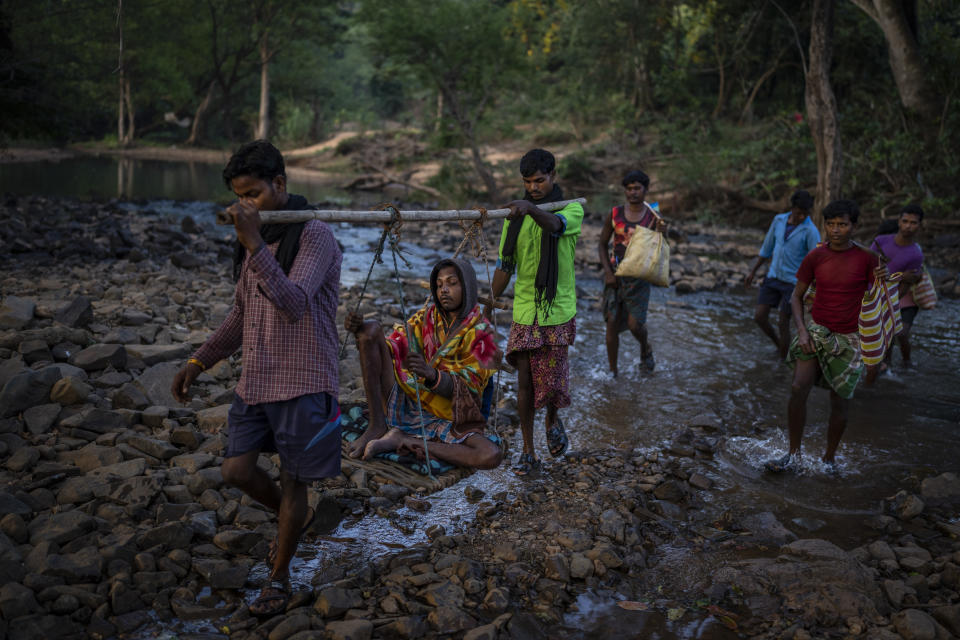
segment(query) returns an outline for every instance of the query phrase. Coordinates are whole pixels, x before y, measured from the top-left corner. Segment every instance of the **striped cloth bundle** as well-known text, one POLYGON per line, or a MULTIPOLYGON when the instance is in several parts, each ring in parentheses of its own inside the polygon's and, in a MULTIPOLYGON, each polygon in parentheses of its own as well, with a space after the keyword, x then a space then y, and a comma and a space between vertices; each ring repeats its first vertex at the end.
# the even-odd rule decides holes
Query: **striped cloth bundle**
POLYGON ((917 283, 913 285, 913 298, 919 308, 926 310, 931 310, 936 306, 937 300, 937 294, 929 273, 924 265, 922 279, 917 283))
MULTIPOLYGON (((864 295, 858 320, 858 328, 862 361, 869 366, 873 366, 882 362, 896 335, 902 331, 902 324, 899 301, 899 283, 903 274, 898 272, 890 276, 885 280, 875 280, 871 287, 864 295)), ((808 313, 816 294, 815 282, 809 286, 803 301, 808 313)))
POLYGON ((902 323, 899 304, 899 283, 902 273, 894 273, 886 279, 877 279, 864 295, 858 322, 862 361, 870 367, 882 362, 887 351, 891 347, 894 337, 902 331, 902 323))

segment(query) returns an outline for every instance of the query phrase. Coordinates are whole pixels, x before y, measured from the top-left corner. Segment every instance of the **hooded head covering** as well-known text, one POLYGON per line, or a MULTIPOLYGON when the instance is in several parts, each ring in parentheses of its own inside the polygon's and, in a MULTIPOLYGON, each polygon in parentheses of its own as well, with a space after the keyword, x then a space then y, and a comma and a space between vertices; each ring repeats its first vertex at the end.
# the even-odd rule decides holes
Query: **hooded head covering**
POLYGON ((402 325, 398 324, 392 334, 387 337, 387 344, 391 350, 395 376, 399 388, 411 399, 419 399, 425 411, 454 423, 453 432, 460 433, 464 430, 482 430, 485 420, 479 410, 478 399, 494 371, 497 349, 495 335, 483 316, 477 303, 478 289, 475 271, 468 261, 454 258, 442 260, 435 265, 430 275, 431 302, 417 312, 402 325), (437 298, 437 274, 445 266, 453 266, 459 274, 463 289, 463 304, 451 326, 446 327, 437 298), (410 350, 421 353, 429 364, 444 374, 438 378, 437 387, 430 389, 417 384, 417 378, 402 366, 410 350))
POLYGON ((441 309, 437 294, 437 277, 442 268, 452 266, 457 270, 463 291, 463 297, 462 304, 457 316, 454 326, 459 325, 470 313, 478 303, 478 289, 477 278, 473 266, 466 260, 454 258, 440 260, 433 268, 429 279, 432 299, 437 308, 441 309))

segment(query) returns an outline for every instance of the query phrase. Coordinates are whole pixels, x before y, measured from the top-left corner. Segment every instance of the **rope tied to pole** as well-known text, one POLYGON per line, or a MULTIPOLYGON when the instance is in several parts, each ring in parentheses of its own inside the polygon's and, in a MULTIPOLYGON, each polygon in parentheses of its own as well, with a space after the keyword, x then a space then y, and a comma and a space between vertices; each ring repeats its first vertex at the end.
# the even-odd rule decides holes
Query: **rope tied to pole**
POLYGON ((459 257, 468 244, 472 246, 477 257, 480 257, 482 251, 485 255, 485 243, 483 233, 483 229, 488 217, 487 209, 478 205, 473 209, 479 212, 480 216, 477 220, 472 221, 460 220, 458 221, 464 236, 453 255, 454 258, 459 257))
MULTIPOLYGON (((474 210, 479 212, 479 218, 469 223, 463 220, 459 220, 464 236, 455 252, 453 257, 458 257, 469 244, 473 251, 475 257, 483 261, 487 276, 490 299, 490 317, 495 336, 498 335, 498 330, 496 316, 496 309, 493 292, 492 277, 490 269, 486 238, 483 227, 489 218, 487 209, 481 206, 475 206, 474 210)), ((492 403, 493 422, 492 427, 495 434, 500 437, 498 426, 498 408, 501 398, 500 378, 502 371, 498 366, 495 384, 495 397, 492 403)))
MULTIPOLYGON (((400 237, 399 228, 402 224, 399 212, 393 204, 387 205, 393 214, 390 220, 396 220, 396 223, 391 222, 389 237, 395 279, 398 287, 398 295, 407 343, 411 352, 415 350, 410 328, 406 318, 408 318, 405 306, 405 296, 397 262, 398 255, 408 269, 412 266, 405 258, 399 245, 400 237)), ((414 386, 416 390, 416 399, 421 438, 423 442, 425 459, 428 477, 433 478, 431 457, 430 459, 428 440, 424 425, 421 395, 421 385, 419 380, 414 380, 414 386)))
MULTIPOLYGON (((399 212, 391 203, 382 203, 372 210, 391 210, 391 220, 383 225, 383 230, 381 234, 370 265, 355 306, 354 311, 354 315, 358 313, 375 265, 383 263, 382 255, 387 238, 393 234, 393 229, 403 223, 399 212)), ((342 359, 344 354, 349 337, 349 332, 344 338, 339 354, 338 359, 342 359)))

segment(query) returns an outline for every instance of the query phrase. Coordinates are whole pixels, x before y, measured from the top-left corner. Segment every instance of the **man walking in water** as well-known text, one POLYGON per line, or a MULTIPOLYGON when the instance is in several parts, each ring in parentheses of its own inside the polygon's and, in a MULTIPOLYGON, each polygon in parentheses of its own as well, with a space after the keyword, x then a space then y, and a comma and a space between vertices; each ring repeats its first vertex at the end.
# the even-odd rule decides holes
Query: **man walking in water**
POLYGON ((770 266, 761 285, 755 310, 754 320, 760 328, 776 345, 781 358, 785 359, 790 341, 790 299, 797 281, 796 272, 805 256, 814 249, 820 240, 820 233, 809 216, 813 203, 813 197, 805 190, 799 190, 791 196, 791 211, 775 216, 771 223, 754 266, 744 280, 745 286, 750 287, 760 266, 772 258, 770 266), (769 323, 769 313, 772 307, 779 307, 779 333, 769 323))
MULTIPOLYGON (((921 248, 915 241, 915 237, 922 223, 924 213, 922 208, 915 203, 904 207, 898 217, 898 230, 896 234, 878 235, 872 243, 871 248, 882 253, 888 260, 887 269, 892 273, 902 273, 899 289, 899 304, 903 328, 896 337, 899 345, 903 368, 910 368, 912 364, 909 334, 919 309, 913 295, 913 287, 923 278, 923 266, 924 256, 921 248)), ((892 358, 892 348, 888 353, 885 364, 889 364, 892 358)))
POLYGON ((848 403, 864 371, 864 365, 861 358, 858 322, 863 296, 876 278, 886 278, 887 271, 874 254, 853 244, 852 237, 859 215, 858 204, 849 200, 836 200, 822 210, 828 243, 813 250, 804 258, 797 273, 797 283, 791 298, 791 308, 798 335, 791 344, 786 362, 795 368, 788 408, 789 452, 781 458, 768 461, 765 465, 769 471, 778 472, 793 468, 798 464, 801 454, 801 442, 806 420, 806 402, 814 382, 830 390, 830 407, 826 448, 822 461, 835 467, 835 454, 847 424, 848 403), (803 319, 803 297, 812 282, 816 284, 816 292, 811 310, 812 321, 805 326, 803 319))
POLYGON ((540 464, 534 450, 533 429, 536 409, 546 407, 545 425, 549 452, 555 457, 563 455, 569 443, 558 410, 570 405, 568 348, 575 340, 576 297, 574 267, 574 252, 583 217, 583 207, 578 203, 572 203, 554 213, 542 210, 537 205, 563 200, 563 194, 556 182, 555 157, 544 149, 532 149, 520 161, 520 172, 525 192, 524 199, 512 201, 507 206, 512 210, 503 226, 500 243, 499 258, 492 285, 494 299, 501 295, 515 272, 513 318, 507 348, 507 360, 518 370, 518 407, 523 438, 523 452, 514 471, 519 475, 527 475, 537 470, 540 464))
POLYGON ((340 474, 340 445, 336 313, 338 304, 341 252, 329 227, 321 221, 261 225, 260 210, 308 209, 306 198, 286 192, 284 160, 274 145, 262 140, 243 145, 231 158, 223 172, 223 179, 239 199, 226 210, 234 220, 237 237, 233 274, 237 280, 234 305, 222 324, 175 376, 171 392, 180 402, 187 402, 189 389, 200 373, 242 347, 243 368, 228 418, 228 441, 221 468, 223 479, 278 514, 278 535, 271 545, 269 581, 249 609, 256 616, 271 616, 284 611, 290 599, 289 566, 302 535, 318 514, 310 514, 307 499, 307 483, 340 474), (260 452, 278 452, 281 466, 279 486, 257 463, 260 452))
POLYGON ((600 263, 604 271, 604 285, 603 307, 606 326, 606 344, 609 367, 615 379, 618 373, 619 334, 628 328, 641 346, 641 363, 649 372, 655 368, 653 353, 648 341, 646 318, 652 284, 639 278, 616 277, 616 269, 626 252, 626 248, 636 227, 647 227, 663 234, 668 226, 644 200, 651 180, 643 171, 635 170, 626 174, 622 181, 627 205, 618 205, 607 215, 600 236, 598 246, 600 263), (608 245, 613 237, 613 260, 609 255, 608 245))

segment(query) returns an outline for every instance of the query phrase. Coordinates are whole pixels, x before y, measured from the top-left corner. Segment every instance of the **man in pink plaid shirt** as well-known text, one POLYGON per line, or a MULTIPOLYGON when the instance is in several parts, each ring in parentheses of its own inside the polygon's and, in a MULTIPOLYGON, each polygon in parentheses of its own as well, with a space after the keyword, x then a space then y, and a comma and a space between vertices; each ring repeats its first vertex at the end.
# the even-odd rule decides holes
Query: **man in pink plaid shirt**
POLYGON ((284 611, 290 599, 289 566, 302 535, 320 514, 307 508, 307 483, 340 473, 340 446, 336 315, 342 254, 329 227, 321 222, 261 225, 259 210, 308 209, 306 199, 286 192, 284 161, 279 151, 265 140, 245 144, 230 158, 222 177, 240 199, 227 209, 234 221, 238 240, 234 262, 234 275, 237 280, 234 305, 223 323, 175 376, 172 392, 183 403, 193 382, 202 370, 231 355, 242 346, 243 368, 229 416, 227 451, 221 469, 224 479, 278 514, 278 534, 270 550, 271 578, 249 610, 257 616, 268 616, 284 611), (260 452, 278 452, 282 464, 279 486, 256 464, 260 452))

